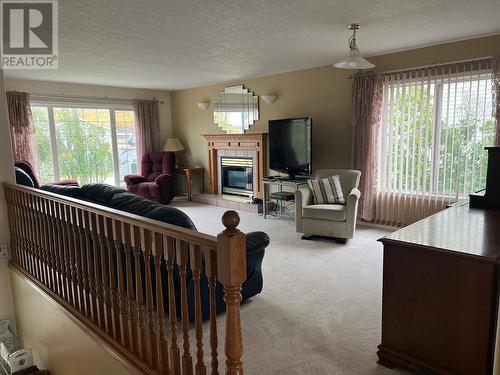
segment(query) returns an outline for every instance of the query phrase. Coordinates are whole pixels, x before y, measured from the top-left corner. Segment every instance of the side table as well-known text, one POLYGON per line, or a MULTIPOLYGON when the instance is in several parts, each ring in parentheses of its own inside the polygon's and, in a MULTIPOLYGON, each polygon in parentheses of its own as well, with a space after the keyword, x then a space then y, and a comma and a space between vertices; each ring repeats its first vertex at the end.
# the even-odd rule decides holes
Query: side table
POLYGON ((195 176, 199 176, 201 185, 201 191, 203 191, 204 181, 204 169, 205 168, 196 166, 197 167, 177 167, 174 172, 178 175, 182 175, 186 176, 187 181, 188 199, 190 201, 192 201, 192 177, 195 176))

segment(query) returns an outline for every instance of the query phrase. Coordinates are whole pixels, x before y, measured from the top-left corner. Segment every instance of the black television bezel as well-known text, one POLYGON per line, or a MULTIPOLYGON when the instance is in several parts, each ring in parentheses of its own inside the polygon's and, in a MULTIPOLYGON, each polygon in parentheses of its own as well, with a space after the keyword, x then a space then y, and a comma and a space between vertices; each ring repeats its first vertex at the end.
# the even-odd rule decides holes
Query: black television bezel
POLYGON ((288 174, 289 179, 295 179, 296 175, 303 176, 307 177, 312 175, 312 155, 313 151, 312 134, 312 116, 306 116, 300 117, 268 120, 268 141, 269 163, 269 169, 282 173, 288 174), (280 122, 293 121, 303 121, 306 120, 306 125, 309 129, 309 167, 307 171, 302 169, 292 168, 285 166, 273 167, 271 164, 271 124, 280 122))

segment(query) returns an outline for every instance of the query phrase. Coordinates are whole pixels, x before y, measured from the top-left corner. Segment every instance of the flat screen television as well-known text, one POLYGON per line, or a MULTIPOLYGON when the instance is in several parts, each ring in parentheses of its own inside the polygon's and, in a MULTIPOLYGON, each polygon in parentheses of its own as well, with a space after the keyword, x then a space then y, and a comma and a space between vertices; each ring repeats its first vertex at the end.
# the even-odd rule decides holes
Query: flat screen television
POLYGON ((312 117, 297 118, 274 120, 269 121, 269 132, 268 136, 269 144, 269 151, 270 169, 283 173, 287 173, 290 179, 294 179, 296 175, 311 175, 312 171, 311 167, 312 153, 311 141, 312 133, 312 117))

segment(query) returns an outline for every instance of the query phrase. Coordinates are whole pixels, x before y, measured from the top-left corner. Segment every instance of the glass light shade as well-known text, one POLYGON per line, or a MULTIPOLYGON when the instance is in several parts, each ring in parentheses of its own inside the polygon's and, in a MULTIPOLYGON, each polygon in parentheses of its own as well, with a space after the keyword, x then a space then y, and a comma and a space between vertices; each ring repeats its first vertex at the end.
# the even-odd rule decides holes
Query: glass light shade
POLYGON ((174 138, 168 138, 164 145, 163 150, 164 151, 170 152, 174 152, 181 151, 185 149, 183 145, 178 139, 179 138, 172 137, 174 138))
POLYGON ((350 55, 333 65, 336 67, 343 69, 370 69, 375 67, 375 65, 371 63, 359 55, 359 50, 355 49, 351 49, 350 55))

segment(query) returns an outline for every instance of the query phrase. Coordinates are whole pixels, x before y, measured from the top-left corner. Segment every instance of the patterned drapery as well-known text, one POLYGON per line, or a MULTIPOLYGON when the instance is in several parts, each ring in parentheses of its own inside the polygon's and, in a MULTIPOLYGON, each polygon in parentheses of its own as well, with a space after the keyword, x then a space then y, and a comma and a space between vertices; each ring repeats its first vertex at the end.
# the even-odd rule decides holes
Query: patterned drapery
POLYGON ((11 131, 11 138, 14 158, 15 162, 26 161, 36 167, 36 156, 35 139, 34 135, 35 131, 30 103, 30 94, 25 92, 7 91, 6 96, 9 120, 9 124, 11 131))
POLYGON ((136 101, 134 105, 135 114, 136 143, 138 160, 141 160, 142 156, 147 153, 154 152, 159 150, 159 144, 158 140, 159 132, 159 102, 155 99, 153 100, 144 100, 136 101))
POLYGON ((362 172, 360 182, 361 199, 359 205, 360 215, 362 219, 369 221, 373 220, 375 210, 377 165, 376 160, 376 149, 378 132, 382 115, 383 89, 382 76, 379 74, 370 74, 366 75, 359 75, 354 78, 352 103, 353 101, 352 120, 352 124, 355 134, 355 145, 354 162, 355 168, 362 172))

